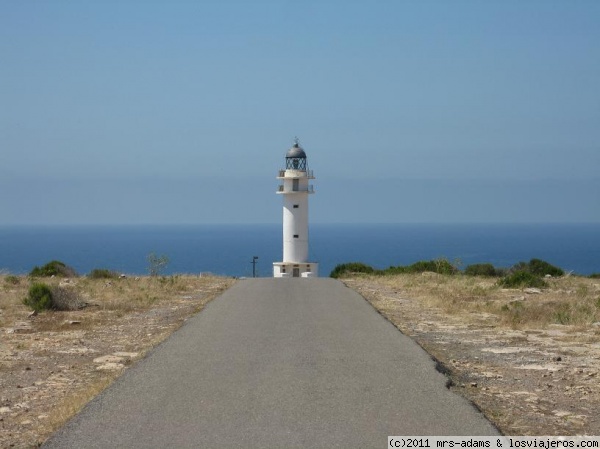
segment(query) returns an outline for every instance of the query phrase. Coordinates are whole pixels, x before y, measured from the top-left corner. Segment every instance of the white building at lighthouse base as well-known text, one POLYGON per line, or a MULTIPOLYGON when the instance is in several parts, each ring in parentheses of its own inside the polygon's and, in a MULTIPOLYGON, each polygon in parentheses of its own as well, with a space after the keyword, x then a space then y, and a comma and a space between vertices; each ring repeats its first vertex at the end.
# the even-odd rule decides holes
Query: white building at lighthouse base
POLYGON ((294 277, 301 277, 303 278, 318 277, 318 263, 313 262, 305 263, 283 262, 273 262, 273 274, 275 278, 294 277))

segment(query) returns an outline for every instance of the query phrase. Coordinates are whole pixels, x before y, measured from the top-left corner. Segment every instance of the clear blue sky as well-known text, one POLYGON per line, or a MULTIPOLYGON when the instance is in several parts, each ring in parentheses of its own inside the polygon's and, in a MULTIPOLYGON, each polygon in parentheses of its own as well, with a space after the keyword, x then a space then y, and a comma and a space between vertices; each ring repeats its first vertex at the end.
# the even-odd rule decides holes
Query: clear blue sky
POLYGON ((295 135, 299 137, 317 177, 311 203, 311 222, 600 222, 600 0, 437 1, 31 1, 3 0, 0 7, 0 224, 213 223, 280 222, 281 198, 275 194, 276 174, 295 135))

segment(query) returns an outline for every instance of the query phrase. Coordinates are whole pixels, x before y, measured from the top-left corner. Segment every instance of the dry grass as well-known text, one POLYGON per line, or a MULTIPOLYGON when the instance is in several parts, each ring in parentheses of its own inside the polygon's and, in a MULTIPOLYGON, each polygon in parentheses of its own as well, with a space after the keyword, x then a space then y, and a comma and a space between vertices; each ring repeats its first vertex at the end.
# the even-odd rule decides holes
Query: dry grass
POLYGON ((52 409, 52 413, 48 415, 48 419, 43 422, 40 428, 40 433, 45 434, 50 434, 56 431, 61 427, 72 417, 82 410, 86 404, 110 385, 120 373, 112 372, 114 373, 105 373, 97 378, 94 382, 88 383, 78 390, 72 393, 56 406, 52 409))
POLYGON ((597 435, 600 430, 600 418, 597 412, 600 404, 600 280, 570 276, 548 280, 548 287, 539 292, 499 288, 493 278, 442 275, 427 273, 389 276, 369 276, 357 275, 343 280, 347 285, 356 290, 401 331, 412 338, 437 360, 451 378, 452 389, 472 401, 507 435, 569 435, 586 434, 597 435))
POLYGON ((166 338, 190 316, 202 309, 208 302, 233 284, 233 279, 187 275, 163 277, 133 277, 118 279, 93 279, 82 277, 69 279, 45 278, 38 280, 64 295, 63 301, 69 305, 83 303, 88 304, 84 309, 63 311, 49 310, 32 317, 23 302, 33 281, 25 276, 0 275, 0 405, 3 409, 0 419, 0 447, 36 447, 122 373, 122 369, 100 369, 96 357, 118 353, 136 354, 123 362, 124 366, 142 357, 152 348, 166 338))
POLYGON ((494 278, 441 275, 433 273, 405 274, 389 276, 364 276, 363 278, 375 283, 396 294, 417 299, 426 307, 435 307, 450 315, 461 315, 467 321, 471 314, 490 314, 496 317, 498 323, 517 329, 538 328, 554 324, 567 324, 581 328, 588 327, 600 321, 600 284, 598 280, 579 277, 567 277, 548 280, 549 288, 543 290, 541 294, 531 294, 519 289, 504 289, 499 287, 494 278))
MULTIPOLYGON (((52 278, 40 278, 39 281, 49 285, 54 291, 62 294, 63 300, 75 303, 80 302, 87 304, 82 313, 72 312, 68 314, 49 311, 36 318, 42 331, 59 331, 63 329, 65 319, 76 319, 87 316, 87 310, 99 310, 106 313, 94 315, 93 319, 100 322, 115 316, 123 316, 134 311, 146 310, 164 301, 169 301, 188 295, 193 296, 209 294, 211 290, 220 290, 220 283, 215 284, 215 277, 208 276, 202 277, 198 276, 177 275, 166 277, 131 277, 120 279, 90 279, 86 277, 68 279, 52 278)), ((0 326, 10 326, 16 321, 26 319, 29 311, 22 303, 33 281, 29 277, 0 275, 0 326)), ((95 323, 82 323, 87 327, 95 323)), ((228 282, 224 278, 222 282, 228 282)))
POLYGON ((0 310, 3 312, 0 315, 0 326, 5 319, 7 315, 14 313, 16 309, 20 309, 22 307, 21 300, 25 297, 27 289, 29 285, 26 279, 22 277, 9 276, 5 275, 0 275, 0 310), (18 279, 18 281, 12 281, 9 279, 18 279))

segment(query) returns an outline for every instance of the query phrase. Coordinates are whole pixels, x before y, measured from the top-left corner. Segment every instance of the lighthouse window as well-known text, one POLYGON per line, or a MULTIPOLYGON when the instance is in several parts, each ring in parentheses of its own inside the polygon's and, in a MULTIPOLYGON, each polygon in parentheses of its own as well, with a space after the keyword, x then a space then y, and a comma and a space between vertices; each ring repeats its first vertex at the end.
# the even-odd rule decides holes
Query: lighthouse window
POLYGON ((295 209, 300 207, 298 206, 300 205, 296 204, 292 206, 294 207, 292 208, 296 208, 295 209))
POLYGON ((297 235, 292 236, 295 238, 299 238, 299 235, 295 234, 297 235))

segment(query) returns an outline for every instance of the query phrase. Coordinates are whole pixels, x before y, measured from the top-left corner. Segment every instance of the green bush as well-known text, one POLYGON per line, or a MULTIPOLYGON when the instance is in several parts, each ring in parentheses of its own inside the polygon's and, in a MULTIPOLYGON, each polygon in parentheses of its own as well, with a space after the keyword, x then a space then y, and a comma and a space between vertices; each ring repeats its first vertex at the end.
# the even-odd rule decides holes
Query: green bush
POLYGON ((114 279, 119 277, 118 273, 114 271, 106 269, 93 269, 88 275, 89 278, 94 279, 114 279))
POLYGON ((77 275, 76 271, 62 262, 57 260, 52 260, 54 261, 49 262, 41 267, 36 266, 30 271, 30 276, 35 277, 49 277, 53 276, 62 277, 76 277, 77 275))
POLYGON ((41 283, 33 283, 29 289, 27 297, 23 301, 23 303, 35 311, 38 312, 52 308, 52 292, 49 286, 45 284, 41 283))
POLYGON ((488 263, 483 263, 479 264, 474 264, 470 265, 465 268, 465 274, 471 276, 485 276, 492 277, 497 275, 496 268, 492 264, 488 263))
POLYGON ((429 261, 418 261, 407 267, 407 272, 412 273, 433 272, 437 272, 438 266, 433 259, 429 261))
POLYGON ((544 276, 549 275, 556 277, 563 276, 564 272, 561 268, 554 266, 547 262, 539 259, 531 259, 528 265, 529 271, 533 274, 540 276, 544 276))
POLYGON ((565 275, 563 270, 543 260, 534 258, 527 262, 522 261, 516 264, 510 269, 508 274, 499 281, 499 285, 509 288, 518 288, 527 287, 542 288, 547 287, 547 283, 541 277, 548 275, 555 277, 565 275))
POLYGON ((390 266, 390 267, 384 270, 379 271, 378 274, 392 275, 397 274, 402 274, 409 273, 409 266, 390 266))
POLYGON ((384 274, 394 274, 413 273, 434 272, 440 274, 454 274, 458 272, 458 269, 454 266, 446 259, 442 258, 426 261, 419 261, 407 266, 402 266, 390 267, 382 272, 384 274))
POLYGON ((547 287, 547 283, 542 279, 538 276, 527 271, 517 271, 513 273, 506 276, 499 281, 498 282, 499 285, 506 288, 522 288, 526 287, 541 288, 547 287))
POLYGON ((512 274, 518 272, 524 271, 529 272, 529 264, 526 262, 520 261, 514 265, 508 270, 508 274, 512 274))
POLYGON ((525 271, 538 276, 542 277, 548 275, 555 277, 563 276, 565 271, 543 260, 534 258, 527 262, 519 262, 509 269, 511 273, 515 273, 521 271, 525 271))
POLYGON ((371 274, 376 271, 370 266, 363 263, 358 262, 354 262, 350 263, 339 264, 330 272, 330 277, 334 278, 338 278, 355 273, 364 273, 371 274))
POLYGON ((330 277, 336 278, 355 273, 361 273, 381 275, 390 275, 410 273, 435 272, 435 273, 451 275, 457 273, 459 270, 446 259, 440 258, 427 261, 419 261, 407 266, 391 266, 384 270, 378 270, 366 264, 358 262, 339 264, 331 272, 330 277))
POLYGON ((591 274, 587 277, 594 279, 600 279, 600 273, 594 273, 592 274, 591 274))
POLYGON ((62 311, 71 310, 78 310, 88 306, 86 302, 82 301, 79 295, 75 289, 70 287, 50 287, 43 283, 36 282, 32 284, 28 291, 28 295, 23 301, 24 304, 37 312, 50 309, 62 311))

